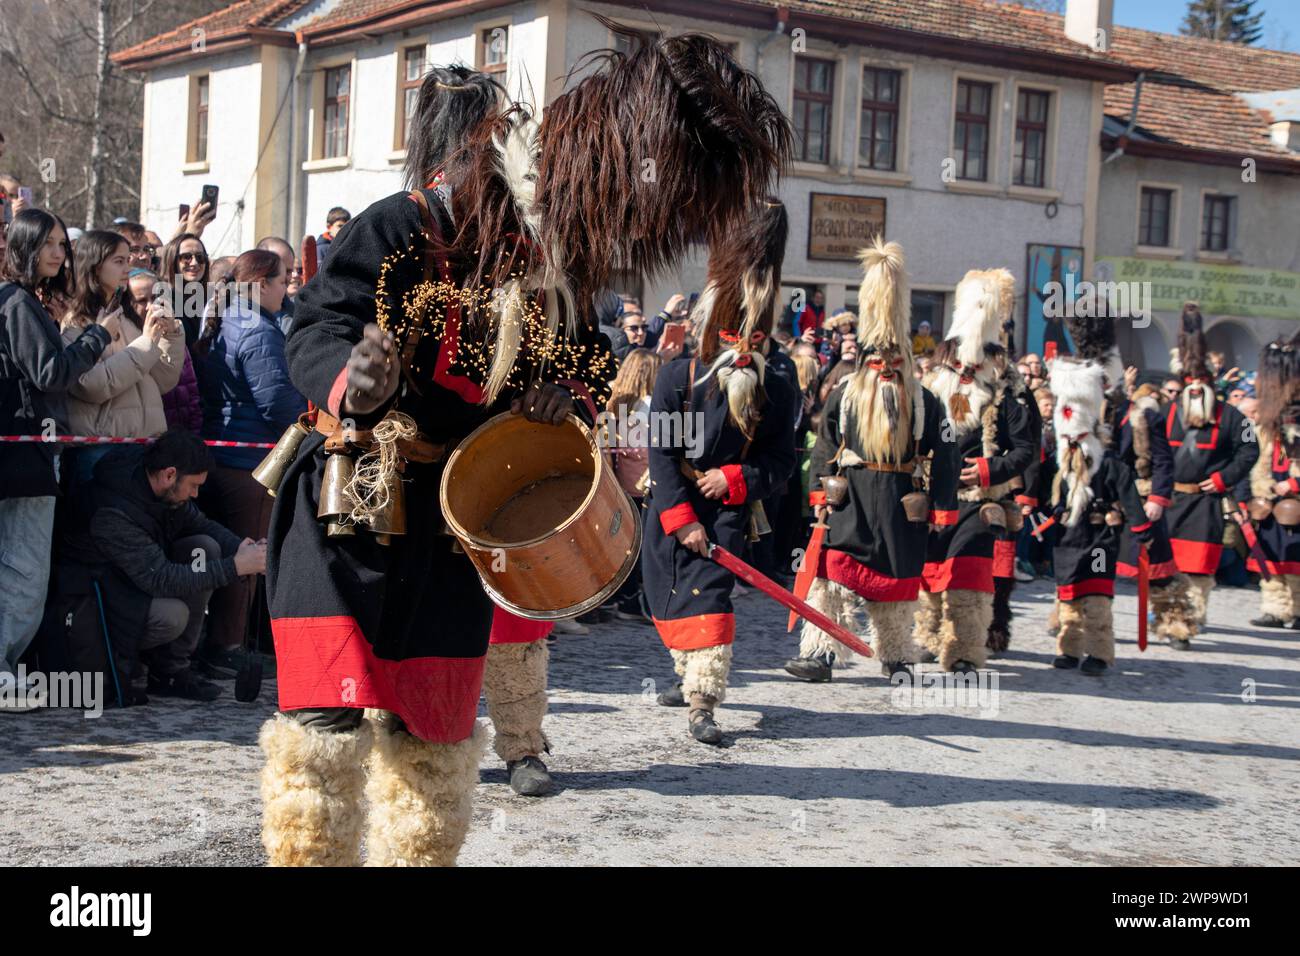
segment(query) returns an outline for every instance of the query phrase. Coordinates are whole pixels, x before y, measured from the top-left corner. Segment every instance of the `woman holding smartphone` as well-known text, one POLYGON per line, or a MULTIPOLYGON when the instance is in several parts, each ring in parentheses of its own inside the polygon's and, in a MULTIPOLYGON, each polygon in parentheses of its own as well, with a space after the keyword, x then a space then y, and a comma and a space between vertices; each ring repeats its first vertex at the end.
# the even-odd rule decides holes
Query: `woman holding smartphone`
MULTIPOLYGON (((97 325, 89 326, 68 345, 60 339, 58 327, 43 303, 65 297, 71 286, 67 232, 61 220, 46 211, 31 208, 16 215, 7 233, 7 247, 0 280, 0 434, 39 435, 47 431, 50 422, 66 427, 63 402, 66 392, 98 359, 110 342, 110 332, 97 325)), ((42 705, 43 701, 18 684, 15 671, 19 659, 35 636, 43 614, 49 574, 55 500, 58 490, 58 445, 50 442, 0 444, 0 683, 12 692, 0 696, 18 710, 42 705)))
MULTIPOLYGON (((73 434, 103 437, 152 438, 168 430, 162 396, 178 385, 185 359, 184 335, 164 298, 150 302, 143 319, 137 313, 128 290, 129 245, 118 233, 91 230, 78 241, 75 258, 76 289, 62 322, 63 340, 70 344, 89 326, 96 323, 108 331, 113 340, 97 363, 80 376, 68 393, 68 423, 73 434)), ((77 449, 74 475, 78 481, 90 481, 95 463, 113 446, 107 445, 77 449)))

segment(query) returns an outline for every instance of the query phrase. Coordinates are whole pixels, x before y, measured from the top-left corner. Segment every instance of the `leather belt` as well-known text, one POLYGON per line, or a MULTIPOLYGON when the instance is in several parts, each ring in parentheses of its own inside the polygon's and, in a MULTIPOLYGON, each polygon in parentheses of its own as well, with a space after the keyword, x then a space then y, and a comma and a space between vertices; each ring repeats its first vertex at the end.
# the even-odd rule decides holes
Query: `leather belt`
POLYGON ((1198 483, 1174 482, 1174 491, 1189 494, 1200 493, 1203 491, 1198 483))
MULTIPOLYGON (((326 436, 325 450, 330 453, 351 449, 370 451, 374 446, 372 431, 368 429, 345 429, 340 421, 323 409, 317 409, 315 430, 326 436)), ((440 461, 446 454, 447 444, 434 444, 422 432, 414 439, 408 440, 398 439, 397 448, 402 458, 409 462, 427 464, 440 461)))
POLYGON ((876 462, 863 462, 859 465, 854 467, 861 467, 872 471, 896 473, 914 473, 914 463, 910 461, 906 463, 876 462))

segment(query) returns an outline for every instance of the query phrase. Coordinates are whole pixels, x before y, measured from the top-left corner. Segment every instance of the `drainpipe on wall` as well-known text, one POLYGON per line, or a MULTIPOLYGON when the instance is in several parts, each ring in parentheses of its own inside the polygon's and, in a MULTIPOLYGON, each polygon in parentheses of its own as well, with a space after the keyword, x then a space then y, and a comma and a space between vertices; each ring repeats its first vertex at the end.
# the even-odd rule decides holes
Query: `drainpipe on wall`
POLYGON ((1145 73, 1138 74, 1135 84, 1135 89, 1129 122, 1123 134, 1119 137, 1116 149, 1103 159, 1103 165, 1107 164, 1123 155, 1125 147, 1137 123, 1140 99, 1145 73))
POLYGON ((299 96, 298 86, 300 82, 308 47, 301 31, 297 31, 296 36, 298 43, 298 54, 293 74, 290 79, 291 90, 289 107, 290 137, 290 145, 288 159, 288 174, 289 194, 288 217, 284 237, 296 250, 303 236, 296 233, 299 217, 301 163, 298 158, 298 146, 299 126, 297 114, 297 107, 299 96))
POLYGON ((773 42, 784 35, 789 16, 789 10, 784 7, 779 7, 776 12, 777 20, 773 31, 757 44, 755 73, 761 76, 761 68, 763 55, 766 48, 773 42))

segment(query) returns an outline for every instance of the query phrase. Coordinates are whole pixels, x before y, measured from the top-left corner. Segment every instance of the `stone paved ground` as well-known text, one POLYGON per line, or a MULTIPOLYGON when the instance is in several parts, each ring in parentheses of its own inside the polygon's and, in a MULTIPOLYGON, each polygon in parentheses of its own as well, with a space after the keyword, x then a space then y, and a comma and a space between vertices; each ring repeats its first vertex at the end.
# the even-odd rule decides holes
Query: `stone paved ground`
MULTIPOLYGON (((668 657, 649 627, 609 624, 587 637, 564 637, 553 647, 549 761, 564 789, 546 800, 515 798, 495 757, 486 758, 463 864, 688 864, 697 862, 848 864, 1284 864, 1300 858, 1294 802, 1300 787, 1300 633, 1251 629, 1258 598, 1254 591, 1221 589, 1214 595, 1209 632, 1189 654, 1157 646, 1140 655, 1134 641, 1135 593, 1124 587, 1116 602, 1120 666, 1103 680, 1053 670, 1044 628, 1051 590, 1044 582, 1020 587, 1012 651, 994 662, 998 693, 970 706, 896 699, 875 665, 859 662, 825 686, 789 681, 779 665, 796 644, 784 631, 785 612, 759 595, 743 598, 731 696, 719 713, 730 745, 712 749, 686 737, 684 711, 656 707, 651 682, 671 679, 668 657)), ((166 702, 88 720, 70 711, 0 716, 0 864, 259 864, 256 730, 271 710, 273 682, 257 705, 166 702)))

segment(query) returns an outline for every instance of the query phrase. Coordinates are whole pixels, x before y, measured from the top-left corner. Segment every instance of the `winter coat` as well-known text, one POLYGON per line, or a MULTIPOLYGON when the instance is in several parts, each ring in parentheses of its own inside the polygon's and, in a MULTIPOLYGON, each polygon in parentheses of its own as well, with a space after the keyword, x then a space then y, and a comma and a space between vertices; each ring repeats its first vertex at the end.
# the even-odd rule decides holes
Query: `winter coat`
POLYGON ((163 395, 163 406, 168 428, 183 428, 196 434, 201 433, 203 418, 199 389, 191 353, 187 347, 179 382, 175 388, 163 395))
MULTIPOLYGON (((184 333, 180 328, 156 344, 127 317, 122 315, 120 329, 97 363, 70 387, 67 402, 68 426, 73 435, 138 438, 156 437, 167 429, 162 396, 174 388, 180 377, 185 354, 184 333)), ((82 333, 83 327, 68 322, 62 333, 63 341, 70 346, 82 333)))
MULTIPOLYGON (((220 330, 196 365, 203 408, 203 438, 213 440, 275 443, 306 408, 306 402, 290 380, 285 351, 285 337, 270 313, 241 299, 234 299, 223 314, 220 330)), ((220 466, 251 470, 267 455, 264 449, 214 448, 214 458, 220 466)))
MULTIPOLYGON (((110 342, 108 330, 91 325, 66 346, 53 319, 35 297, 17 284, 0 282, 0 435, 39 435, 46 431, 48 421, 65 434, 67 429, 64 395, 71 386, 94 365, 110 342)), ((51 496, 58 493, 54 462, 59 446, 53 443, 0 443, 0 498, 51 496)))

